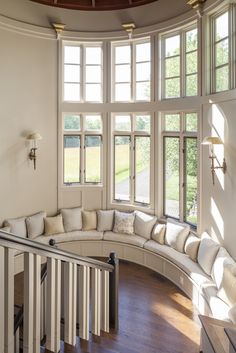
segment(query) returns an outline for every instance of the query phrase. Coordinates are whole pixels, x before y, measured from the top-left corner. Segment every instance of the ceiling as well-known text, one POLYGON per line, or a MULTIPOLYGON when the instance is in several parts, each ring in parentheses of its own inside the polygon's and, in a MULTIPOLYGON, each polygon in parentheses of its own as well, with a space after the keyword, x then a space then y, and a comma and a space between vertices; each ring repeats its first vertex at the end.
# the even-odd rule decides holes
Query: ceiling
POLYGON ((78 10, 95 11, 114 10, 130 8, 137 6, 144 5, 154 2, 159 0, 31 0, 31 1, 51 6, 64 8, 78 10))

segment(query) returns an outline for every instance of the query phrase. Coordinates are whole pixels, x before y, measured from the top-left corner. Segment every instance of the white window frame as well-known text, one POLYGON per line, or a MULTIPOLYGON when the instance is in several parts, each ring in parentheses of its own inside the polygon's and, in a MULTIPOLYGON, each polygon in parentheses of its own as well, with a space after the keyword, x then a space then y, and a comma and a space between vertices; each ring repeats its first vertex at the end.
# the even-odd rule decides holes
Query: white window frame
POLYGON ((199 75, 199 47, 200 49, 199 40, 200 42, 199 30, 197 22, 190 25, 175 31, 168 32, 160 35, 159 38, 161 50, 161 55, 160 59, 161 63, 160 65, 161 77, 161 92, 160 99, 165 100, 176 99, 186 97, 198 97, 200 92, 199 75), (197 41, 197 49, 190 52, 197 51, 197 72, 195 73, 197 76, 197 94, 194 96, 187 96, 186 91, 186 77, 194 74, 187 74, 186 65, 186 53, 187 55, 186 46, 186 33, 194 29, 197 29, 198 36, 197 41), (180 75, 175 77, 167 78, 165 74, 165 62, 167 58, 171 58, 179 56, 180 60, 180 75), (172 37, 177 36, 178 34, 180 37, 180 51, 178 55, 174 55, 170 57, 165 57, 165 40, 172 37), (176 97, 170 97, 166 98, 165 93, 165 81, 175 78, 180 78, 180 95, 176 97))
POLYGON ((118 204, 139 206, 151 209, 153 208, 153 195, 152 190, 154 190, 153 176, 154 170, 154 146, 153 140, 154 136, 153 131, 153 115, 149 112, 126 112, 120 113, 112 113, 111 120, 111 143, 112 147, 111 156, 111 175, 112 187, 111 194, 112 196, 111 203, 118 204), (149 203, 146 203, 135 201, 135 155, 136 157, 135 148, 135 137, 150 137, 150 178, 149 199, 149 203), (129 180, 130 200, 119 200, 115 198, 115 141, 115 136, 125 136, 130 137, 130 175, 129 180), (150 115, 150 133, 145 131, 135 131, 134 124, 135 120, 135 116, 139 115, 150 115), (131 119, 131 131, 121 131, 115 130, 114 122, 116 116, 120 116, 123 115, 129 115, 131 119))
MULTIPOLYGON (((126 41, 115 42, 111 42, 111 48, 112 52, 111 57, 111 90, 112 94, 111 97, 111 101, 115 103, 119 103, 142 102, 147 102, 147 103, 151 102, 152 92, 152 50, 151 45, 152 47, 152 42, 151 37, 145 37, 145 38, 126 41), (117 101, 115 98, 115 87, 116 83, 115 78, 115 66, 116 68, 115 59, 115 48, 121 46, 130 46, 131 52, 131 57, 130 68, 131 72, 130 77, 130 81, 121 83, 130 83, 131 87, 130 86, 131 91, 130 100, 126 101, 117 101), (136 81, 136 44, 144 44, 146 43, 150 43, 150 61, 143 61, 137 63, 150 63, 150 100, 140 100, 136 99, 136 83, 143 82, 149 82, 147 81, 136 81)), ((122 65, 121 63, 117 65, 122 65)))
POLYGON ((103 185, 103 156, 104 150, 103 145, 103 141, 104 121, 102 113, 81 113, 75 112, 71 113, 65 113, 65 111, 62 115, 62 144, 63 148, 62 159, 62 186, 69 187, 71 186, 74 187, 82 185, 103 185), (80 136, 80 183, 65 183, 64 180, 64 136, 80 136), (86 182, 86 148, 85 144, 86 136, 98 136, 101 138, 100 157, 100 182, 86 182), (95 115, 93 116, 101 115, 101 123, 102 125, 101 130, 95 131, 85 130, 85 118, 88 114, 90 116, 95 115), (67 115, 76 115, 80 116, 80 130, 64 130, 64 117, 67 115))
MULTIPOLYGON (((199 166, 199 125, 200 127, 199 118, 199 113, 195 110, 187 110, 185 111, 166 111, 161 113, 162 137, 162 166, 163 174, 162 172, 163 202, 163 216, 168 218, 172 218, 180 221, 185 223, 189 223, 193 228, 197 228, 197 223, 196 225, 189 222, 185 219, 186 203, 185 205, 186 185, 185 160, 185 138, 197 138, 198 154, 197 181, 198 183, 197 189, 200 190, 199 183, 199 172, 198 174, 199 166), (174 137, 179 138, 179 219, 167 214, 165 208, 165 154, 164 145, 165 137, 174 137), (179 114, 180 118, 180 131, 165 131, 165 116, 170 114, 179 114), (198 120, 198 132, 190 132, 186 131, 186 121, 185 116, 192 113, 196 113, 198 120)), ((197 205, 200 204, 198 199, 197 205)), ((198 208, 198 214, 199 212, 199 206, 198 208)))
MULTIPOLYGON (((101 42, 87 42, 67 41, 63 41, 62 44, 62 91, 61 102, 66 103, 103 103, 103 81, 104 83, 103 75, 104 77, 103 70, 103 60, 104 44, 101 42), (80 47, 80 65, 79 63, 80 69, 80 100, 76 101, 65 100, 64 97, 64 82, 65 84, 64 77, 64 49, 67 45, 68 46, 80 47), (101 84, 100 82, 101 90, 101 96, 99 101, 94 101, 86 100, 86 66, 100 66, 101 68, 101 84), (101 64, 99 65, 86 64, 86 48, 88 48, 89 47, 96 47, 101 48, 101 64)), ((91 82, 88 84, 92 84, 91 82)))

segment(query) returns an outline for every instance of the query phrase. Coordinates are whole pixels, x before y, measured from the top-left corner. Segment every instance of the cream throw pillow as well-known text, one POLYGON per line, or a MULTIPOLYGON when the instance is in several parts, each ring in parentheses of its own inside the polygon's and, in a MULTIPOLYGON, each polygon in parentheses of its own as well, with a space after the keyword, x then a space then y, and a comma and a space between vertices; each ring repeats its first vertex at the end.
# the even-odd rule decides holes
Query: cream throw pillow
POLYGON ((225 248, 221 247, 217 255, 213 264, 212 271, 211 275, 218 289, 220 288, 223 278, 224 271, 224 267, 227 265, 232 265, 236 262, 234 260, 229 254, 225 248))
POLYGON ((200 238, 197 237, 191 234, 190 234, 187 239, 185 243, 185 252, 193 261, 197 262, 198 251, 200 243, 200 238))
POLYGON ((54 217, 47 217, 44 219, 45 225, 45 235, 51 235, 55 234, 64 233, 63 220, 62 215, 60 214, 54 217))
POLYGON ((65 231, 65 232, 69 232, 82 229, 82 219, 81 208, 75 207, 77 208, 71 208, 65 209, 67 208, 61 209, 61 213, 63 218, 63 223, 65 231))
POLYGON ((183 224, 167 220, 165 238, 165 244, 170 246, 176 250, 180 252, 184 252, 184 245, 190 231, 190 226, 183 224))
POLYGON ((140 236, 149 240, 151 237, 151 233, 154 226, 158 217, 154 216, 138 211, 135 211, 134 231, 134 233, 140 236))
POLYGON ((231 307, 235 304, 236 304, 236 264, 232 265, 226 265, 224 268, 223 277, 221 285, 217 293, 217 296, 221 299, 228 305, 231 307))
POLYGON ((25 223, 26 217, 19 217, 21 218, 8 219, 4 222, 4 226, 10 227, 10 232, 15 235, 25 238, 27 237, 27 233, 26 222, 25 223))
POLYGON ((114 210, 100 210, 98 211, 97 212, 97 230, 101 232, 104 231, 111 231, 113 227, 114 219, 114 210))
POLYGON ((165 224, 157 223, 154 227, 152 234, 152 239, 162 245, 164 245, 165 241, 165 236, 166 226, 165 224))
POLYGON ((127 213, 123 212, 115 211, 115 220, 114 225, 113 232, 117 233, 121 233, 128 234, 130 235, 134 233, 134 222, 135 216, 133 212, 131 213, 127 213))
POLYGON ((26 221, 28 236, 31 239, 37 238, 35 237, 42 235, 44 232, 44 219, 46 216, 46 212, 43 212, 43 211, 31 216, 30 216, 26 218, 26 221))
POLYGON ((220 247, 220 245, 213 240, 205 231, 202 235, 198 252, 198 262, 202 269, 210 276, 211 274, 213 264, 220 247))
POLYGON ((83 231, 96 230, 97 226, 97 215, 96 211, 82 211, 82 227, 83 231))

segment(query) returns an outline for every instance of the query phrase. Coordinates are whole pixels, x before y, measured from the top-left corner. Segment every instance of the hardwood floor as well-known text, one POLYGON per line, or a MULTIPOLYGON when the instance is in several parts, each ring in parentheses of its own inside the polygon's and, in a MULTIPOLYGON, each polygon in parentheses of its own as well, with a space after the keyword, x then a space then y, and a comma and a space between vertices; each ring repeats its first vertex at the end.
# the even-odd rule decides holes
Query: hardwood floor
MULTIPOLYGON (((190 301, 176 286, 166 279, 152 271, 138 265, 125 262, 120 262, 120 282, 119 293, 120 299, 119 314, 120 326, 118 334, 112 333, 108 334, 102 333, 101 337, 92 336, 89 342, 77 338, 77 343, 75 348, 62 343, 61 346, 61 352, 66 353, 171 353, 195 353, 199 352, 200 330, 200 324, 198 318, 198 313, 190 301)), ((43 348, 42 352, 47 352, 43 348)))

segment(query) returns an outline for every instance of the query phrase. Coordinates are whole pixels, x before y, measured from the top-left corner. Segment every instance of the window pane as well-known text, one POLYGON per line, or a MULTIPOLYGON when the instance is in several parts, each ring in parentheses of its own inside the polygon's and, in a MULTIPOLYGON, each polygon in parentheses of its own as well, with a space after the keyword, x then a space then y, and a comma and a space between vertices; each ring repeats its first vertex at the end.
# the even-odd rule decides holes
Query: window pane
POLYGON ((195 74, 186 77, 186 96, 196 96, 198 93, 198 85, 197 74, 195 74))
POLYGON ((99 183, 101 180, 101 136, 85 136, 85 182, 99 183))
POLYGON ((225 13, 215 19, 215 23, 216 41, 217 41, 224 38, 228 36, 228 30, 229 32, 228 23, 228 12, 225 13))
POLYGON ((90 131, 101 131, 102 129, 102 120, 100 115, 86 115, 85 118, 85 130, 90 131))
POLYGON ((229 70, 228 66, 226 66, 216 69, 216 90, 217 92, 227 90, 229 89, 229 70))
POLYGON ((86 84, 86 90, 85 88, 86 97, 86 101, 99 102, 101 101, 101 85, 99 84, 86 84))
POLYGON ((100 83, 101 81, 101 67, 99 66, 86 66, 86 82, 89 83, 100 83))
POLYGON ((167 131, 180 131, 180 115, 178 114, 165 114, 164 119, 164 130, 167 131))
POLYGON ((150 83, 149 81, 147 82, 142 82, 136 83, 136 100, 145 101, 149 101, 150 99, 150 83))
POLYGON ((80 84, 72 83, 65 83, 64 86, 64 100, 67 101, 80 101, 80 84))
POLYGON ((165 77, 169 77, 180 76, 180 58, 179 56, 177 57, 169 58, 165 60, 165 77))
POLYGON ((186 33, 186 50, 187 52, 192 51, 197 49, 197 37, 198 35, 197 28, 194 29, 187 32, 186 33))
POLYGON ((131 131, 131 119, 130 115, 118 115, 120 116, 115 116, 115 130, 118 131, 131 131))
POLYGON ((193 224, 197 224, 197 138, 185 138, 185 170, 186 174, 185 178, 186 182, 185 203, 185 220, 193 224))
POLYGON ((141 44, 137 44, 136 47, 136 62, 149 61, 150 61, 150 43, 143 43, 141 44))
POLYGON ((175 35, 177 36, 170 37, 165 39, 165 57, 173 56, 175 55, 179 55, 180 53, 180 35, 175 35))
POLYGON ((65 65, 64 68, 64 82, 80 82, 80 66, 78 65, 65 65))
POLYGON ((186 115, 185 113, 186 130, 188 132, 197 132, 198 130, 198 117, 197 113, 187 113, 186 115))
POLYGON ((228 63, 229 59, 229 52, 228 43, 228 39, 226 39, 216 44, 215 49, 216 62, 216 66, 219 66, 228 63))
POLYGON ((178 78, 173 78, 165 80, 165 98, 171 98, 180 97, 180 79, 178 78))
POLYGON ((136 115, 135 118, 135 130, 138 131, 144 131, 150 133, 150 129, 151 117, 148 115, 136 115))
POLYGON ((101 59, 102 49, 99 47, 87 47, 85 48, 86 54, 86 65, 91 64, 100 65, 101 63, 101 59))
POLYGON ((116 65, 115 68, 115 82, 130 82, 131 80, 131 70, 130 65, 116 65))
POLYGON ((140 64, 136 64, 136 81, 149 81, 150 79, 150 63, 138 63, 140 64))
POLYGON ((130 136, 115 136, 115 153, 114 157, 115 189, 115 199, 120 200, 129 201, 130 199, 130 136))
POLYGON ((187 74, 196 73, 197 71, 197 52, 191 52, 193 53, 188 53, 186 56, 186 72, 187 74))
POLYGON ((70 130, 79 131, 81 129, 80 120, 80 115, 65 115, 64 118, 64 130, 67 131, 72 131, 70 130))
POLYGON ((135 140, 135 201, 148 204, 150 203, 150 137, 136 137, 135 140))
POLYGON ((119 46, 115 47, 115 63, 117 64, 126 63, 130 63, 131 61, 131 49, 129 45, 125 45, 127 46, 119 46))
POLYGON ((126 83, 122 84, 116 84, 115 87, 115 100, 118 101, 130 101, 131 97, 131 88, 130 83, 124 84, 126 83))
POLYGON ((179 176, 179 138, 175 137, 165 137, 164 140, 164 204, 165 214, 172 217, 179 218, 179 198, 180 194, 179 189, 179 181, 180 183, 179 176))
POLYGON ((72 46, 65 46, 64 49, 64 63, 71 64, 80 64, 80 47, 72 46))
POLYGON ((80 181, 80 136, 64 136, 64 183, 79 183, 80 181))

